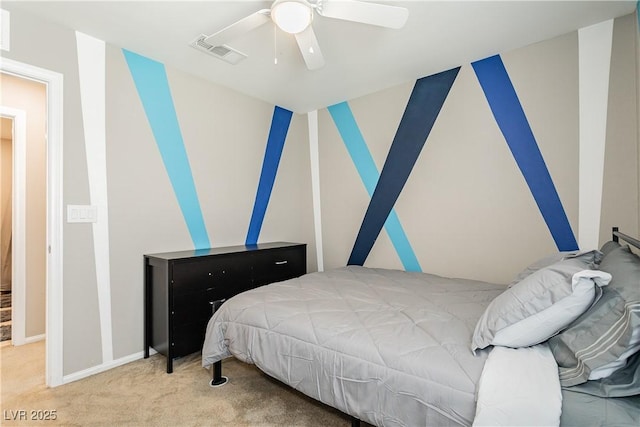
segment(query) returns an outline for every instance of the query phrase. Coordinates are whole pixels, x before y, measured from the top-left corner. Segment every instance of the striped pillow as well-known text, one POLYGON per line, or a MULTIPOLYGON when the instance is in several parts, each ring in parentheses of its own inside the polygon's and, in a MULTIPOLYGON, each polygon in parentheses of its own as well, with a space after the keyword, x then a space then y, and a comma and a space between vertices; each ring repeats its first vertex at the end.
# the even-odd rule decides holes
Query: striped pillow
POLYGON ((561 384, 565 387, 587 382, 591 371, 616 361, 632 344, 633 331, 640 329, 640 258, 631 252, 628 247, 620 247, 612 250, 604 256, 600 265, 600 270, 610 273, 612 277, 610 284, 603 289, 602 297, 586 312, 572 323, 566 330, 549 340, 550 347, 558 364, 561 384))

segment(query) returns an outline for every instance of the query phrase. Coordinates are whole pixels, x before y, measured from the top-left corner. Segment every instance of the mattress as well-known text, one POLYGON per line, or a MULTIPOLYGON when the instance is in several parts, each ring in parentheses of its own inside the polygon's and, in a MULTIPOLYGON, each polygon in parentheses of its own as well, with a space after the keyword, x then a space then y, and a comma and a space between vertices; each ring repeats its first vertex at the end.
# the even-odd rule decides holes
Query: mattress
POLYGON ((504 285, 461 279, 452 279, 429 274, 350 266, 325 272, 308 274, 299 278, 265 286, 242 293, 225 302, 209 322, 203 349, 203 367, 231 356, 255 365, 264 372, 311 397, 374 425, 406 426, 421 425, 471 425, 474 419, 476 389, 488 351, 479 351, 475 357, 470 350, 471 337, 477 321, 489 303, 505 289, 504 285))

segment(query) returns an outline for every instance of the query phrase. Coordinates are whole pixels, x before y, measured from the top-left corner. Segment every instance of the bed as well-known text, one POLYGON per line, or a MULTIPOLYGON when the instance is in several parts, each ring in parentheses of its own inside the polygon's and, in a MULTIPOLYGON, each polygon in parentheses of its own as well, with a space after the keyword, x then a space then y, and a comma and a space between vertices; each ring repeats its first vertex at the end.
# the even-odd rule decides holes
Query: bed
POLYGON ((213 386, 226 382, 221 373, 221 361, 230 356, 257 366, 260 370, 307 395, 350 415, 355 426, 362 420, 376 426, 444 426, 541 424, 588 425, 638 425, 640 410, 640 259, 617 239, 640 246, 640 242, 614 229, 613 240, 600 250, 554 254, 528 267, 509 286, 421 273, 351 266, 304 276, 247 291, 228 300, 214 314, 207 327, 202 356, 203 367, 213 366, 213 386), (587 337, 583 328, 591 328, 595 317, 607 331, 607 322, 614 322, 614 342, 596 356, 575 346, 593 346, 584 340, 602 341, 602 336, 587 337))

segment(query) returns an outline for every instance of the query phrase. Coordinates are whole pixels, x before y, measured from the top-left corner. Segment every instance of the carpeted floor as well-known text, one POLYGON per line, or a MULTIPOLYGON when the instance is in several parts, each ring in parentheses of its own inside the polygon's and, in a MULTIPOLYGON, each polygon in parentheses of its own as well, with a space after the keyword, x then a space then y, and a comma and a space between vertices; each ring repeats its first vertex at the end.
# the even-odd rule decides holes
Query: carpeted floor
POLYGON ((77 426, 350 426, 350 417, 303 395, 262 373, 254 367, 232 359, 223 361, 223 374, 231 380, 221 388, 209 388, 210 373, 200 366, 200 356, 196 354, 174 361, 174 374, 165 374, 166 359, 159 355, 136 361, 100 374, 48 390, 44 385, 44 341, 19 347, 7 345, 0 346, 1 404, 0 424, 8 426, 56 425, 77 426), (31 418, 54 414, 56 420, 40 421, 31 418), (26 420, 20 419, 25 414, 26 420))

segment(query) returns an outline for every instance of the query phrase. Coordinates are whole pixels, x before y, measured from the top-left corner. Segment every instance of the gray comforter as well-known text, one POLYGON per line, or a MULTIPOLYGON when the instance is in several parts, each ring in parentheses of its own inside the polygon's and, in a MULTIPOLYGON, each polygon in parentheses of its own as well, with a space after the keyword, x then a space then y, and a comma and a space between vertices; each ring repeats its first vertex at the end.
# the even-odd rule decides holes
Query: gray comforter
POLYGON ((203 349, 203 367, 230 356, 254 365, 269 375, 320 401, 374 425, 426 426, 471 425, 475 412, 476 385, 480 377, 487 352, 480 350, 475 358, 470 350, 471 338, 476 322, 490 301, 504 290, 505 286, 461 279, 452 279, 428 274, 351 266, 327 272, 309 274, 299 278, 262 287, 237 295, 222 305, 209 322, 203 349))

